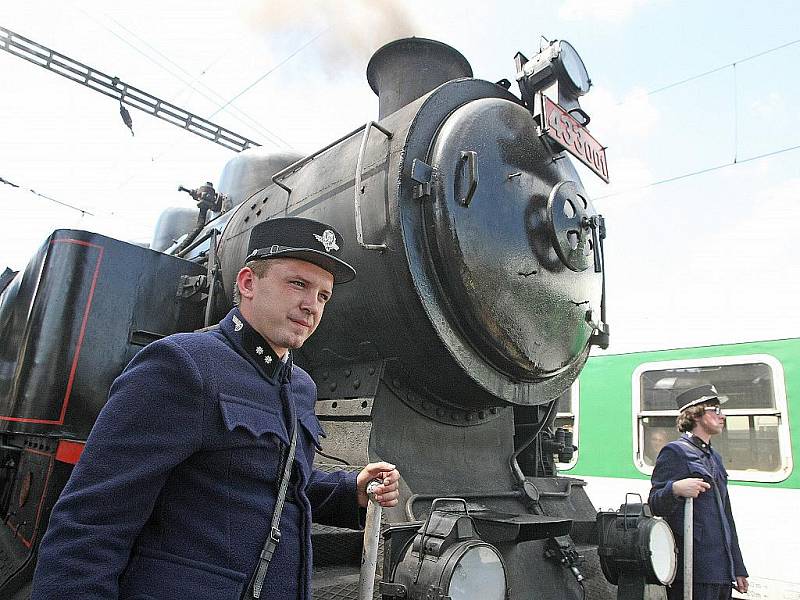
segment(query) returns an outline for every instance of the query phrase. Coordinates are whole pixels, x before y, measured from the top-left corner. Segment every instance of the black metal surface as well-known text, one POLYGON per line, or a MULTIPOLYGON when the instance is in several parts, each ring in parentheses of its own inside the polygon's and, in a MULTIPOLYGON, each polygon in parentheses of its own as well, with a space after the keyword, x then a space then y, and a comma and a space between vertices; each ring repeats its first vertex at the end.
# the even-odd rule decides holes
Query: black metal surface
POLYGON ((321 526, 316 524, 312 526, 313 558, 315 567, 336 566, 344 565, 351 566, 359 564, 361 556, 363 540, 363 532, 360 531, 321 526))
MULTIPOLYGON (((355 173, 361 136, 357 134, 342 142, 333 150, 321 154, 284 180, 293 192, 288 197, 285 191, 273 186, 242 205, 231 218, 223 236, 220 249, 226 292, 230 299, 230 283, 241 264, 250 227, 263 220, 284 214, 308 217, 328 222, 349 238, 351 244, 344 248, 342 258, 357 265, 359 276, 356 281, 337 289, 320 328, 303 350, 305 364, 337 362, 346 363, 400 355, 412 348, 436 348, 436 334, 425 327, 425 317, 408 276, 401 234, 397 225, 397 195, 389 191, 397 186, 388 182, 398 179, 397 162, 391 156, 402 151, 403 141, 396 136, 389 142, 382 136, 372 136, 366 149, 363 171, 362 216, 365 240, 387 240, 388 248, 383 254, 364 250, 352 243, 355 226, 353 197, 355 173), (349 324, 352 314, 359 314, 359 327, 354 328, 349 324), (421 324, 427 333, 426 340, 414 335, 421 324), (410 308, 415 313, 403 318, 410 308)), ((405 130, 410 124, 405 108, 386 120, 390 130, 397 124, 405 130)))
POLYGON ((0 276, 0 293, 6 288, 17 274, 18 272, 6 267, 3 272, 0 276))
POLYGON ((593 264, 595 255, 595 242, 591 234, 590 219, 596 214, 586 198, 586 193, 581 190, 575 182, 565 180, 554 186, 548 199, 547 216, 551 241, 561 261, 570 269, 577 272, 583 271, 593 264))
POLYGON ((384 511, 392 523, 408 521, 406 503, 414 495, 423 497, 413 503, 413 519, 424 519, 434 497, 472 495, 468 500, 469 510, 490 509, 513 514, 525 513, 525 506, 516 490, 508 461, 513 451, 512 438, 513 427, 511 410, 501 410, 491 419, 469 427, 445 424, 431 419, 398 400, 388 388, 383 388, 376 399, 372 413, 373 426, 369 449, 369 461, 389 460, 403 469, 403 488, 399 506, 384 511))
POLYGON ((384 361, 369 361, 365 362, 352 362, 341 364, 325 364, 315 365, 310 372, 318 387, 318 400, 339 399, 369 397, 375 396, 381 376, 384 371, 384 361))
POLYGON ((25 447, 22 451, 20 457, 19 475, 13 488, 8 512, 5 516, 5 523, 9 530, 21 545, 25 548, 30 548, 38 539, 43 532, 46 523, 41 522, 44 505, 47 498, 51 476, 55 465, 54 450, 42 450, 25 447))
MULTIPOLYGON (((449 117, 438 132, 431 153, 431 164, 439 175, 431 201, 422 203, 429 250, 439 288, 451 323, 460 329, 479 355, 512 380, 536 381, 555 376, 578 360, 593 331, 584 314, 594 305, 599 311, 601 278, 592 273, 574 273, 566 269, 559 245, 554 249, 547 236, 549 230, 570 228, 552 218, 556 211, 548 200, 552 189, 582 189, 573 181, 552 182, 560 174, 546 168, 550 153, 536 135, 535 122, 523 107, 501 99, 480 99, 462 106, 449 117), (480 163, 481 177, 470 176, 467 156, 480 163), (479 182, 473 196, 468 193, 470 183, 479 182)), ((577 220, 589 210, 582 205, 577 220)), ((581 245, 580 253, 586 269, 586 258, 581 245)))
POLYGON ((396 400, 402 402, 408 407, 429 419, 442 424, 456 426, 465 426, 480 425, 503 415, 507 408, 496 407, 492 406, 480 409, 466 409, 453 403, 458 399, 448 397, 441 399, 416 391, 412 383, 404 384, 400 379, 389 379, 386 384, 391 390, 396 400))
MULTIPOLYGON (((359 600, 359 571, 357 567, 350 567, 345 569, 324 567, 315 571, 315 575, 312 587, 312 600, 359 600)), ((373 596, 374 600, 379 600, 380 596, 378 587, 376 584, 373 596)))
POLYGON ((37 549, 44 534, 52 507, 71 472, 71 466, 55 460, 56 440, 22 435, 16 436, 4 436, 9 448, 18 447, 18 452, 14 453, 18 462, 17 475, 11 485, 8 505, 2 516, 4 521, 0 527, 0 598, 28 598, 30 580, 33 574, 37 549))
POLYGON ((576 549, 583 558, 583 562, 580 566, 581 571, 584 576, 583 586, 586 591, 585 599, 605 599, 609 600, 617 598, 617 588, 606 580, 601 570, 599 557, 597 553, 597 547, 593 545, 587 545, 576 540, 576 549))
POLYGON ((546 539, 553 537, 568 535, 572 524, 569 519, 532 514, 511 514, 488 510, 481 511, 473 511, 469 514, 474 520, 478 531, 483 539, 493 544, 508 542, 521 542, 533 540, 546 539))
POLYGON ((472 69, 467 60, 455 49, 438 41, 422 38, 407 38, 388 43, 379 49, 372 57, 367 67, 367 79, 374 92, 379 96, 379 119, 383 118, 429 92, 445 82, 459 78, 472 77, 472 69))
MULTIPOLYGON (((493 403, 542 404, 561 394, 576 377, 588 355, 588 345, 571 345, 562 340, 573 359, 546 379, 536 381, 533 373, 527 373, 524 379, 505 371, 515 369, 512 360, 492 362, 492 345, 469 332, 464 318, 455 318, 454 302, 476 303, 471 297, 474 278, 470 278, 466 296, 456 295, 440 283, 441 272, 447 268, 439 255, 438 240, 432 231, 426 202, 413 202, 413 185, 407 183, 413 159, 429 161, 429 148, 442 123, 459 105, 469 111, 469 100, 476 100, 475 104, 499 102, 495 98, 517 105, 518 100, 494 84, 472 80, 450 82, 427 97, 418 112, 410 130, 400 168, 404 175, 399 192, 402 227, 410 271, 425 312, 447 354, 441 358, 429 349, 424 352, 426 364, 442 374, 451 385, 443 396, 457 396, 463 404, 486 402, 493 403)), ((465 227, 458 240, 464 245, 475 254, 474 265, 483 264, 492 274, 510 266, 499 267, 480 257, 486 254, 502 255, 520 244, 525 250, 522 255, 514 257, 518 270, 511 275, 516 281, 536 273, 536 260, 546 259, 548 267, 557 273, 560 264, 549 241, 535 229, 528 229, 529 218, 544 224, 544 217, 537 217, 535 195, 522 222, 507 221, 514 227, 510 232, 491 226, 498 220, 490 215, 486 225, 475 218, 473 227, 465 227), (474 236, 482 239, 490 245, 482 249, 470 239, 474 236)), ((527 145, 515 149, 514 144, 519 138, 506 124, 488 121, 489 131, 483 131, 477 151, 493 146, 506 148, 497 154, 505 161, 529 161, 528 184, 545 196, 553 185, 563 179, 579 180, 572 165, 564 160, 553 163, 548 156, 538 163, 524 153, 527 145)), ((542 316, 567 326, 558 331, 558 337, 575 329, 565 305, 555 303, 548 306, 521 306, 522 314, 513 306, 502 308, 495 314, 495 320, 527 318, 550 331, 559 326, 542 324, 542 316)), ((469 208, 461 207, 468 214, 482 198, 482 187, 487 186, 486 201, 501 212, 505 207, 503 188, 493 184, 499 179, 515 183, 523 177, 510 175, 522 172, 514 168, 501 174, 494 170, 499 164, 491 164, 484 172, 476 196, 469 208)), ((515 285, 514 280, 503 280, 500 284, 498 297, 503 298, 509 285, 515 285)), ((411 369, 424 376, 428 370, 425 365, 412 364, 411 369)), ((446 181, 454 171, 439 169, 440 180, 446 181)), ((425 380, 427 387, 438 394, 440 388, 437 383, 425 380)), ((426 332, 411 330, 422 339, 426 332)), ((439 203, 429 211, 444 210, 439 203)), ((442 194, 452 187, 445 183, 442 194)))
MULTIPOLYGON (((319 330, 299 354, 300 363, 310 365, 331 361, 327 353, 342 363, 402 356, 420 388, 471 411, 505 403, 538 404, 560 394, 574 380, 588 354, 587 340, 592 330, 585 317, 597 276, 588 282, 561 274, 566 268, 558 258, 544 229, 546 197, 553 185, 563 179, 578 180, 568 160, 554 162, 533 133, 533 118, 521 108, 511 94, 489 82, 465 79, 440 86, 434 93, 393 113, 382 122, 393 137, 371 136, 364 152, 360 213, 364 240, 379 240, 387 245, 384 252, 368 251, 351 242, 356 226, 353 197, 362 129, 281 177, 285 190, 271 186, 240 206, 231 217, 223 233, 219 251, 226 296, 230 303, 233 278, 243 262, 249 230, 257 223, 281 215, 302 216, 330 223, 351 240, 341 257, 358 268, 358 280, 338 289, 319 330), (428 151, 443 121, 461 105, 465 113, 485 117, 484 128, 473 129, 458 117, 438 139, 481 143, 477 156, 478 180, 465 169, 467 188, 475 180, 476 192, 463 221, 456 224, 451 241, 460 245, 453 253, 467 255, 469 269, 487 268, 479 277, 471 274, 468 282, 449 287, 439 284, 446 262, 431 251, 444 231, 431 231, 419 211, 420 203, 437 211, 449 201, 446 195, 414 201, 415 189, 421 185, 412 178, 412 161, 429 162, 428 151), (508 122, 491 120, 492 114, 471 111, 471 105, 481 106, 497 97, 498 114, 508 122), (488 147, 496 158, 481 167, 482 154, 488 147), (351 314, 359 314, 359 327, 351 327, 351 314), (525 172, 524 176, 508 179, 509 172, 525 172), (457 302, 465 305, 460 312, 451 310, 457 302), (557 283, 551 295, 542 293, 557 283), (502 216, 491 217, 496 207, 502 216)), ((218 306, 218 317, 231 305, 218 306)))
POLYGON ((301 159, 303 155, 293 152, 283 152, 267 151, 262 148, 249 148, 239 153, 226 164, 219 178, 218 188, 220 193, 227 195, 227 203, 225 208, 229 209, 246 201, 256 193, 264 189, 270 183, 270 178, 279 171, 301 159))
POLYGON ((202 327, 202 305, 183 302, 177 297, 178 281, 182 274, 200 274, 205 270, 196 264, 88 232, 72 230, 58 230, 51 235, 24 271, 0 296, 0 396, 0 431, 43 432, 85 439, 100 409, 105 402, 111 383, 140 348, 144 331, 151 337, 202 327))

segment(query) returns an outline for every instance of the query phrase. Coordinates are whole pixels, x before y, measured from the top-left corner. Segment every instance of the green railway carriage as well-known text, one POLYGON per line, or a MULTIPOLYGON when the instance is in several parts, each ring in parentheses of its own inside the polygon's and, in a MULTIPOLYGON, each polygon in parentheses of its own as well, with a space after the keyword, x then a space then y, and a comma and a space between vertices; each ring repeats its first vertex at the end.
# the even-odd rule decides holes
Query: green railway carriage
POLYGON ((561 398, 557 424, 572 430, 578 450, 570 463, 559 465, 562 473, 587 479, 589 496, 597 507, 617 507, 624 501, 626 493, 639 493, 646 499, 655 458, 662 445, 676 437, 674 397, 683 389, 707 380, 729 398, 724 408, 727 417, 726 430, 713 442, 725 459, 731 483, 730 492, 742 549, 751 577, 751 589, 746 598, 800 598, 800 571, 795 567, 800 550, 800 530, 795 515, 800 506, 800 475, 793 462, 798 455, 797 431, 800 424, 800 339, 786 339, 591 357, 578 382, 561 398))

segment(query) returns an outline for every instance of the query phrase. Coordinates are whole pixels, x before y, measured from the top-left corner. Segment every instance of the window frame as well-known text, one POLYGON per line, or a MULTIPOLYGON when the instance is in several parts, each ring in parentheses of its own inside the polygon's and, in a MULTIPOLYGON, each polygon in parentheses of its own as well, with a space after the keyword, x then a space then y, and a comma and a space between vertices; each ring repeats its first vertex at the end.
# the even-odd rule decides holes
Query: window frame
POLYGON ((579 437, 579 412, 580 388, 579 379, 576 379, 568 389, 570 390, 570 407, 573 412, 557 412, 555 419, 572 417, 573 444, 577 449, 574 453, 571 461, 568 463, 555 462, 558 472, 567 471, 573 469, 577 464, 579 457, 580 450, 579 437))
POLYGON ((783 366, 777 358, 768 354, 749 354, 743 355, 657 361, 643 363, 636 367, 631 377, 632 400, 632 455, 633 463, 637 470, 646 475, 651 476, 654 468, 644 462, 644 429, 642 425, 642 418, 667 416, 675 418, 678 414, 677 408, 673 410, 641 411, 641 377, 643 373, 657 370, 680 369, 726 366, 746 364, 765 364, 771 371, 775 409, 736 409, 724 410, 727 416, 775 416, 778 421, 778 447, 782 465, 778 471, 738 470, 728 470, 729 478, 733 480, 766 483, 776 483, 786 480, 793 472, 793 462, 787 399, 783 366))

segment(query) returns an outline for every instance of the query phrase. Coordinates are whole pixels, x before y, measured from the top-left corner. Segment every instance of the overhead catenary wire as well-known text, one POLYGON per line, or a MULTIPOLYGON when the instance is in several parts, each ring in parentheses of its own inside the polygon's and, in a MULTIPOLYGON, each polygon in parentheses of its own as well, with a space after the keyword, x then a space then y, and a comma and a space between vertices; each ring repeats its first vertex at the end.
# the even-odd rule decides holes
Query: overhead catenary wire
POLYGON ((291 143, 261 124, 256 119, 234 105, 229 101, 225 101, 223 96, 208 86, 200 82, 200 78, 204 75, 208 68, 204 69, 200 76, 194 76, 144 40, 114 20, 119 26, 144 44, 188 76, 193 78, 188 81, 174 74, 173 75, 186 86, 199 94, 216 105, 217 109, 212 113, 212 117, 223 111, 231 110, 239 114, 232 114, 233 118, 245 125, 253 127, 275 145, 282 145, 290 150, 294 149, 291 143), (200 84, 214 96, 212 97, 196 87, 196 83, 200 84))
POLYGON ((307 42, 297 49, 276 65, 272 67, 262 75, 234 96, 218 110, 222 110, 237 99, 249 91, 264 79, 291 59, 316 41, 316 40, 329 31, 330 27, 328 27, 318 33, 307 42))
MULTIPOLYGON (((329 31, 330 27, 328 27, 318 33, 309 40, 286 57, 280 62, 272 67, 246 87, 231 98, 224 104, 211 114, 209 118, 213 117, 223 110, 237 99, 249 91, 271 74, 312 44, 323 35, 329 31)), ((172 145, 153 157, 151 162, 155 162, 161 159, 165 155, 173 150, 177 143, 173 143, 172 145)), ((136 173, 127 178, 116 187, 119 189, 124 188, 130 181, 136 177, 136 173)))
POLYGON ((95 214, 87 210, 65 202, 56 199, 41 193, 34 190, 12 182, 0 176, 0 184, 8 185, 30 193, 61 206, 80 212, 82 215, 95 216, 95 214))
MULTIPOLYGON (((168 63, 192 80, 189 81, 175 74, 149 55, 142 54, 147 58, 175 77, 185 85, 184 89, 190 89, 199 93, 205 98, 211 99, 195 86, 195 84, 201 86, 219 101, 224 101, 224 97, 200 80, 206 74, 208 70, 219 58, 215 59, 208 65, 202 68, 199 75, 195 75, 154 46, 145 39, 114 18, 106 15, 116 26, 135 39, 168 63)), ((260 128, 272 134, 269 130, 264 127, 250 115, 236 106, 230 108, 238 113, 255 127, 260 128)), ((108 27, 107 30, 127 44, 135 48, 130 42, 126 40, 108 27)), ((219 56, 224 56, 227 52, 219 56)))
POLYGON ((733 144, 734 148, 733 157, 733 162, 736 163, 738 159, 738 140, 739 130, 738 121, 739 123, 738 114, 738 88, 736 64, 733 64, 733 81, 732 85, 733 103, 733 144))
POLYGON ((219 108, 211 115, 212 117, 228 107, 240 115, 231 112, 232 117, 246 126, 255 128, 271 143, 278 147, 282 145, 287 148, 292 149, 291 144, 274 132, 262 125, 252 117, 237 107, 231 105, 230 101, 224 104, 224 97, 206 85, 199 82, 199 77, 194 76, 180 65, 129 29, 111 17, 108 18, 140 43, 155 53, 184 74, 192 79, 188 80, 167 67, 108 26, 99 22, 96 18, 79 7, 76 7, 85 15, 99 24, 111 34, 151 62, 183 83, 187 88, 191 89, 219 108), (206 93, 194 84, 199 83, 215 97, 206 93))
MULTIPOLYGON (((683 85, 729 68, 733 70, 733 82, 732 86, 733 102, 733 134, 734 142, 733 157, 731 161, 705 168, 688 172, 607 194, 596 196, 593 200, 598 200, 620 196, 665 184, 705 174, 733 166, 771 157, 799 149, 800 145, 785 147, 742 159, 739 158, 738 145, 739 134, 738 127, 738 75, 736 67, 741 64, 800 43, 799 38, 750 55, 735 61, 727 63, 696 75, 685 78, 647 92, 646 95, 653 95, 683 85)), ((625 104, 622 100, 618 105, 625 104)))
POLYGON ((608 194, 594 197, 594 200, 599 200, 619 196, 649 188, 705 174, 729 167, 740 165, 750 162, 771 157, 796 150, 800 149, 800 145, 794 145, 743 159, 736 160, 694 171, 681 174, 642 185, 629 188, 608 194))
POLYGON ((734 66, 777 51, 799 43, 800 43, 800 38, 766 50, 758 52, 743 58, 714 68, 709 70, 674 82, 647 92, 646 95, 653 95, 710 75, 734 66))

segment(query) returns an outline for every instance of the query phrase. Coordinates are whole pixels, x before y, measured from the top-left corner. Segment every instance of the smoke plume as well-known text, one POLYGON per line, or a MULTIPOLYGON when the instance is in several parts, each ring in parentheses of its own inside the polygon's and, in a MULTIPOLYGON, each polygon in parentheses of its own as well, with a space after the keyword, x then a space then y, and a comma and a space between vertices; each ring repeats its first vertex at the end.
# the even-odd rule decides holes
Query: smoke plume
POLYGON ((298 35, 310 40, 315 36, 320 36, 305 52, 315 57, 315 62, 329 76, 340 74, 344 70, 363 69, 373 52, 384 44, 395 39, 414 35, 417 28, 407 4, 393 0, 255 0, 247 18, 252 25, 270 35, 298 35))

